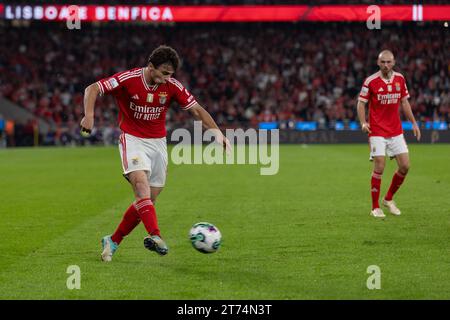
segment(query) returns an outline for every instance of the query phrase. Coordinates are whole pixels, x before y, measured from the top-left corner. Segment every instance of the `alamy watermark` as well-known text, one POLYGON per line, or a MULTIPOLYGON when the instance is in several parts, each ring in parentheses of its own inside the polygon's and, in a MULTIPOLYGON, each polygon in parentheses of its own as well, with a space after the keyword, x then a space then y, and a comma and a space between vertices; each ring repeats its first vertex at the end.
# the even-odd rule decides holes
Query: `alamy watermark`
POLYGON ((369 290, 372 290, 377 289, 377 290, 381 289, 381 270, 379 266, 375 265, 371 265, 367 267, 367 274, 371 274, 368 278, 366 282, 366 285, 369 290))
POLYGON ((369 30, 377 29, 381 29, 381 8, 376 5, 372 5, 367 7, 366 12, 369 15, 366 21, 366 25, 369 30))
POLYGON ((77 289, 81 289, 81 271, 79 266, 77 265, 71 265, 67 267, 66 273, 71 275, 67 278, 66 283, 66 285, 69 290, 77 289))
POLYGON ((81 29, 80 9, 77 5, 71 5, 66 9, 68 10, 68 14, 66 20, 66 25, 69 30, 77 29, 77 30, 81 29))
POLYGON ((230 143, 231 148, 227 153, 223 145, 218 139, 217 129, 213 130, 209 129, 203 133, 201 121, 194 121, 194 126, 193 135, 189 130, 180 128, 174 130, 171 135, 172 142, 177 142, 171 152, 171 159, 174 164, 246 164, 261 165, 260 172, 261 175, 274 175, 278 173, 279 169, 279 130, 258 130, 251 128, 246 130, 240 129, 225 129, 225 135, 230 143))

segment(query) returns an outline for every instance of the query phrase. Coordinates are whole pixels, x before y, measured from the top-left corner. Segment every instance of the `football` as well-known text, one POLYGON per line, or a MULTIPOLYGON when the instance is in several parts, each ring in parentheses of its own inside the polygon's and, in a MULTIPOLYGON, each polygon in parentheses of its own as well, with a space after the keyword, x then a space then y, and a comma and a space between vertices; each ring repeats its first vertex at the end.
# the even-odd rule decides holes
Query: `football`
POLYGON ((193 247, 198 251, 204 253, 214 253, 219 249, 221 245, 222 237, 221 233, 217 227, 210 223, 206 222, 200 222, 193 225, 189 233, 189 238, 191 242, 193 247))

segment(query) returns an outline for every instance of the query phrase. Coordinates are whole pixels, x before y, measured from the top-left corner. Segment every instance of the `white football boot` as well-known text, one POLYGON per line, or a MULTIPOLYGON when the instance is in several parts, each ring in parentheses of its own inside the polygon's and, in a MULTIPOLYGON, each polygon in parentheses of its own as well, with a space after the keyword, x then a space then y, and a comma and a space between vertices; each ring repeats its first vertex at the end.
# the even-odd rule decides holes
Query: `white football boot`
POLYGON ((370 215, 377 218, 385 218, 385 215, 381 208, 376 208, 371 211, 370 215))
POLYGON ((393 200, 389 201, 384 199, 383 200, 382 202, 384 207, 388 208, 390 213, 397 216, 401 215, 401 212, 398 208, 393 200))
POLYGON ((118 246, 113 240, 112 242, 111 236, 107 236, 103 237, 101 242, 102 244, 102 248, 103 250, 101 254, 101 259, 106 262, 110 262, 112 260, 112 256, 115 252, 117 250, 118 246))

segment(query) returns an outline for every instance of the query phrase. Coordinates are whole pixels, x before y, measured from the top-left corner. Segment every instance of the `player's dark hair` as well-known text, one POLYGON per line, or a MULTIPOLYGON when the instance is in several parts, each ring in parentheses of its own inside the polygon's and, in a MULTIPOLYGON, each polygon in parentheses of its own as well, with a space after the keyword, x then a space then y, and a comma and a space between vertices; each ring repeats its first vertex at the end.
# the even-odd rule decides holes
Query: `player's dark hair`
POLYGON ((162 46, 157 47, 150 55, 148 59, 148 63, 152 63, 152 65, 156 68, 157 68, 161 65, 166 63, 171 64, 175 71, 177 70, 181 63, 177 51, 171 47, 164 45, 160 45, 162 46))

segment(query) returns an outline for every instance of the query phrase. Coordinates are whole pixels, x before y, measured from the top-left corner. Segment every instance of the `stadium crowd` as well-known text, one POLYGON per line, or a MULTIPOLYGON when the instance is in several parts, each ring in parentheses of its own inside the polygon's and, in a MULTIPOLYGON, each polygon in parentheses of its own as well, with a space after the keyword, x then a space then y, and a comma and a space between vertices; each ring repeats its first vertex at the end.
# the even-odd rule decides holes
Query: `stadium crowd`
MULTIPOLYGON (((320 129, 334 128, 335 121, 356 121, 356 98, 365 77, 377 71, 376 56, 381 49, 390 48, 397 57, 397 69, 405 75, 411 94, 411 105, 418 121, 439 120, 450 122, 450 70, 448 29, 439 24, 413 25, 384 24, 382 30, 368 30, 364 24, 331 23, 325 24, 258 24, 174 25, 121 25, 111 24, 99 26, 83 25, 81 30, 69 30, 60 25, 36 23, 28 27, 9 28, 0 39, 1 50, 0 57, 0 94, 57 127, 43 139, 44 144, 80 143, 79 122, 82 116, 84 88, 96 80, 136 66, 144 66, 151 50, 160 44, 168 44, 177 49, 184 63, 176 78, 186 85, 222 127, 257 127, 259 122, 276 121, 287 123, 298 121, 317 121, 320 129)), ((91 139, 113 144, 119 132, 116 127, 117 109, 113 97, 98 98, 96 106, 96 122, 97 134, 91 139)), ((168 129, 191 125, 190 115, 174 107, 168 114, 168 129)))

